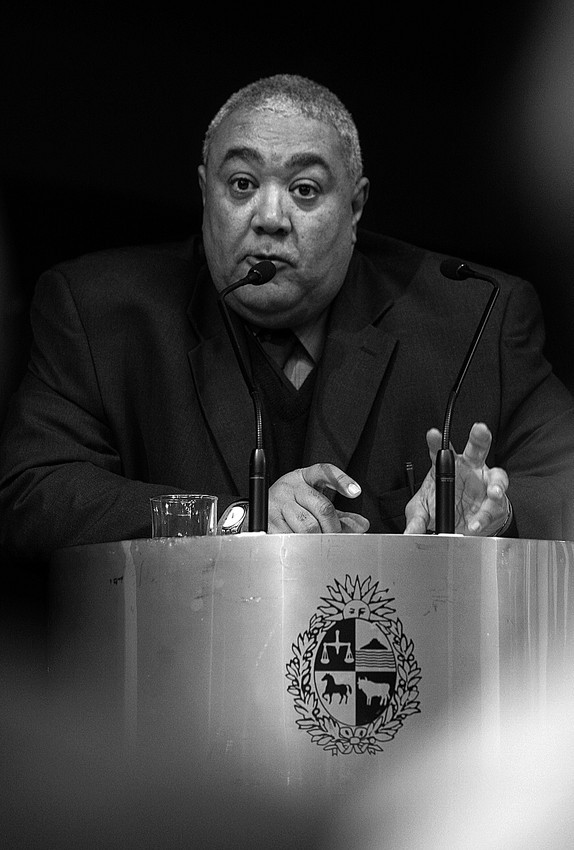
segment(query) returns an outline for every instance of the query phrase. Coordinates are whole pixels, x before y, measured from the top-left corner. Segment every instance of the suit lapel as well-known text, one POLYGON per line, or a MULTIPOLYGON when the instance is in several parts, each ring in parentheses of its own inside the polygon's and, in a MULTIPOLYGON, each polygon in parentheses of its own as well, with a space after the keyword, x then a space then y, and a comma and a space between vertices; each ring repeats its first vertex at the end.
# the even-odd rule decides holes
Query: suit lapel
POLYGON ((357 446, 376 395, 381 385, 396 343, 394 338, 372 327, 368 327, 355 334, 339 332, 333 333, 327 340, 318 378, 315 399, 307 433, 306 454, 305 463, 329 461, 345 470, 357 446))
POLYGON ((243 492, 247 479, 249 457, 255 445, 255 422, 252 400, 244 382, 228 339, 222 335, 202 342, 198 347, 190 351, 188 356, 197 392, 206 422, 230 472, 237 492, 243 492))
POLYGON ((376 396, 390 363, 397 339, 374 325, 394 304, 380 272, 376 272, 368 261, 355 254, 345 282, 333 305, 327 337, 317 380, 314 403, 308 429, 305 456, 305 463, 329 461, 346 470, 359 441, 376 396))
MULTIPOLYGON (((237 492, 243 493, 247 482, 249 458, 255 443, 255 423, 253 403, 240 371, 234 352, 221 318, 214 286, 205 267, 199 273, 195 289, 188 310, 188 317, 199 338, 198 344, 187 353, 197 394, 205 418, 206 426, 211 432, 231 476, 237 492)), ((242 343, 243 337, 240 331, 237 335, 242 343)), ((243 348, 246 358, 248 352, 243 348)))

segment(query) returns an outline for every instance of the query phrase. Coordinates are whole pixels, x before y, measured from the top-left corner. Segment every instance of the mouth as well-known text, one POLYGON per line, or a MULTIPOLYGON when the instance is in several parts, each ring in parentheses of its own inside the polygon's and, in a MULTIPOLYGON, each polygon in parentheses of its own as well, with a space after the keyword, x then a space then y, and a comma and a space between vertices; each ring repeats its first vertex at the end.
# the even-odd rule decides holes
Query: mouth
POLYGON ((276 254, 251 254, 246 256, 246 261, 249 265, 251 267, 262 261, 270 261, 279 268, 293 265, 289 258, 276 254))

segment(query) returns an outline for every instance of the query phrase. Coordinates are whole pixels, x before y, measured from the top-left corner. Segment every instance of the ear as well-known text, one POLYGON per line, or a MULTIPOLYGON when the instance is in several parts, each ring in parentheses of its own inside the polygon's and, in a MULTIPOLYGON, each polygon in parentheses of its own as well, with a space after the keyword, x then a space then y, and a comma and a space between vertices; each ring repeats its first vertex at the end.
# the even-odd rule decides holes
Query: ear
POLYGON ((206 195, 206 168, 203 164, 198 167, 198 178, 203 204, 205 207, 206 195))
POLYGON ((352 237, 353 244, 355 244, 357 227, 362 215, 364 207, 368 198, 370 183, 366 177, 361 177, 355 185, 351 202, 352 206, 352 237))

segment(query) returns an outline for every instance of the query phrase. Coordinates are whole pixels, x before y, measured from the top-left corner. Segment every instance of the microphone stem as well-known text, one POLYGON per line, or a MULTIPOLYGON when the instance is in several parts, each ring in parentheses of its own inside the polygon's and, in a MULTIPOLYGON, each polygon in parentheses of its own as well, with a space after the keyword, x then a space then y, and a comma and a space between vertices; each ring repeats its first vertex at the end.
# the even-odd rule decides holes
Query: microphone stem
POLYGON ((499 285, 497 281, 486 275, 476 275, 477 278, 488 282, 492 285, 493 289, 454 385, 450 393, 445 414, 443 427, 441 449, 437 454, 435 465, 435 517, 436 533, 454 533, 455 529, 454 507, 455 501, 455 458, 454 453, 450 446, 450 433, 452 416, 455 402, 478 344, 483 333, 499 293, 499 285))
POLYGON ((244 360, 236 333, 224 299, 227 294, 238 286, 241 282, 228 287, 220 293, 218 301, 224 322, 239 366, 245 383, 251 396, 254 407, 256 428, 255 437, 255 446, 251 455, 249 469, 249 520, 248 525, 249 531, 262 531, 267 532, 268 524, 268 486, 266 460, 263 444, 262 410, 258 391, 253 382, 244 360))
POLYGON ((442 449, 448 449, 450 444, 450 427, 454 405, 470 364, 475 352, 499 293, 498 283, 490 278, 484 277, 479 278, 486 280, 492 284, 494 288, 483 312, 481 319, 454 385, 450 394, 445 415, 443 430, 442 449))

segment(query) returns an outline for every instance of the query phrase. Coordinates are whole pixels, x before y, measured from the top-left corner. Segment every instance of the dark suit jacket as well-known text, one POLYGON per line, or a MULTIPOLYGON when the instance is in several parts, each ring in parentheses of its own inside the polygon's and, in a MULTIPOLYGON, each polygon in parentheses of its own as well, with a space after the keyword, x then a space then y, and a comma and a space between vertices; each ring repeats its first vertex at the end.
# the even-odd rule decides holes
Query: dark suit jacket
MULTIPOLYGON (((248 492, 248 460, 255 438, 253 407, 224 328, 198 237, 187 243, 101 252, 62 264, 41 277, 31 310, 35 341, 27 374, 13 402, 2 439, 0 509, 2 541, 27 557, 63 546, 150 536, 149 497, 171 491, 215 493, 220 496, 220 508, 248 492)), ((478 281, 452 282, 439 275, 441 256, 388 238, 362 232, 345 281, 331 311, 326 344, 318 372, 302 466, 323 460, 337 464, 362 484, 363 496, 347 505, 370 518, 373 533, 404 530, 404 508, 409 496, 404 464, 412 460, 418 486, 430 466, 424 434, 429 427, 442 425, 447 400, 490 293, 489 284, 478 281)), ((495 436, 489 464, 507 468, 519 534, 530 538, 562 537, 561 510, 574 485, 574 409, 572 400, 542 357, 543 331, 537 298, 528 283, 499 274, 501 293, 455 407, 451 436, 455 447, 461 452, 473 421, 486 421, 495 436)))

